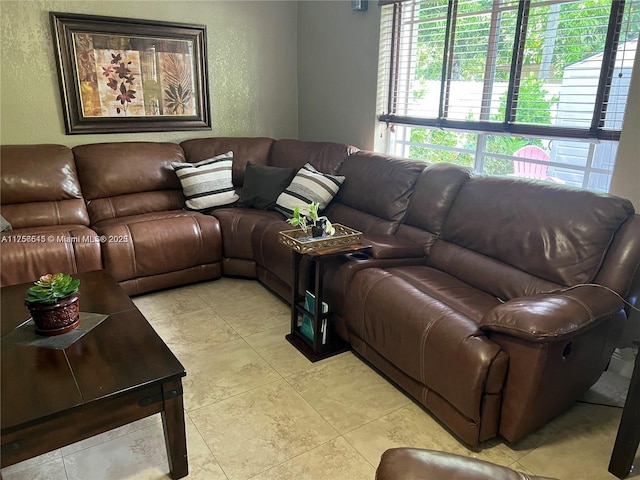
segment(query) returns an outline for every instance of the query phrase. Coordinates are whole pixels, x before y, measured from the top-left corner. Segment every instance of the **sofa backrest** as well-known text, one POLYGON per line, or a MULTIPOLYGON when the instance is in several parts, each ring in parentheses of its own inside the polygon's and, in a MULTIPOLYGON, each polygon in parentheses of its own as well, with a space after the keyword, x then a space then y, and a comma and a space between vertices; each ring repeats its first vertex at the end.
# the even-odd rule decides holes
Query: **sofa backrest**
POLYGON ((269 161, 269 165, 282 168, 300 168, 308 162, 319 171, 328 174, 336 174, 344 160, 359 150, 355 147, 340 143, 324 142, 304 141, 288 139, 276 141, 272 147, 269 161))
POLYGON ((465 183, 458 194, 443 225, 441 237, 432 248, 427 260, 430 264, 503 299, 547 291, 554 288, 592 282, 596 277, 618 230, 634 213, 632 204, 624 199, 566 187, 516 179, 476 176, 465 183))
POLYGON ((441 233, 444 221, 457 195, 462 187, 471 177, 471 169, 445 163, 428 165, 419 176, 412 194, 404 221, 399 227, 397 235, 406 238, 423 247, 424 251, 428 255, 431 247, 441 233))
POLYGON ((195 139, 184 141, 180 144, 184 151, 187 162, 194 163, 231 151, 235 154, 233 158, 232 177, 233 185, 238 188, 243 186, 246 167, 248 162, 255 164, 264 165, 268 164, 270 152, 275 140, 263 137, 250 138, 236 137, 214 137, 208 138, 195 139))
MULTIPOLYGON (((602 267, 594 280, 596 283, 604 285, 614 290, 627 299, 634 306, 640 309, 640 214, 635 214, 625 222, 624 222, 616 234, 608 250, 602 267)), ((628 313, 632 314, 640 320, 640 310, 632 311, 627 304, 626 308, 628 313)))
POLYGON ((338 175, 345 176, 345 180, 338 193, 325 212, 331 221, 343 224, 365 233, 392 234, 396 232, 400 223, 405 216, 416 180, 427 164, 398 158, 371 152, 360 151, 346 158, 338 171, 338 175))
POLYGON ((73 148, 79 177, 87 204, 87 208, 92 224, 109 219, 151 212, 177 210, 184 208, 184 198, 180 184, 171 165, 172 162, 185 162, 183 150, 179 145, 171 143, 137 142, 118 142, 81 145, 73 148))
POLYGON ((7 219, 14 229, 19 228, 55 225, 89 225, 89 218, 83 197, 72 152, 69 148, 61 145, 43 145, 2 145, 0 152, 2 167, 1 182, 0 186, 2 209, 1 214, 7 219))

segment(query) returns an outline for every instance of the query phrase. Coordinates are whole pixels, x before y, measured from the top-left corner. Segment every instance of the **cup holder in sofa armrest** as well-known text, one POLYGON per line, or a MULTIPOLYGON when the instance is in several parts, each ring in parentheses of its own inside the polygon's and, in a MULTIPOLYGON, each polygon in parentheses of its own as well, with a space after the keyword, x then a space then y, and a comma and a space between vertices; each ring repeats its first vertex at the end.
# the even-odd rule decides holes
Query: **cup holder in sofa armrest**
POLYGON ((363 241, 371 245, 371 257, 378 259, 394 259, 421 258, 425 256, 425 252, 421 246, 405 238, 390 234, 366 234, 363 241))
POLYGON ((355 252, 353 253, 347 254, 348 257, 353 260, 358 261, 362 261, 371 259, 371 256, 363 252, 355 252))

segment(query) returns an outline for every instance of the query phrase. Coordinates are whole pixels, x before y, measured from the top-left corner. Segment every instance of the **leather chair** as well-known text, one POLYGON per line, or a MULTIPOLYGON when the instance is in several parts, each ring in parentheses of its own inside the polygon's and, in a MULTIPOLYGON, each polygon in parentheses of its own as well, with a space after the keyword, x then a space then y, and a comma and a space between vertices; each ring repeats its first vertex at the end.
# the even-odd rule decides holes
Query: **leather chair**
POLYGON ((521 473, 508 468, 477 459, 449 453, 415 448, 393 448, 384 452, 376 472, 376 480, 513 480, 555 480, 548 477, 533 476, 521 473))
POLYGON ((97 232, 92 229, 75 166, 73 154, 69 148, 61 145, 3 145, 0 149, 2 161, 2 174, 0 178, 0 200, 2 216, 11 224, 12 230, 0 234, 2 268, 0 274, 0 286, 4 286, 36 281, 43 274, 60 272, 72 274, 100 269, 102 265, 101 250, 97 232))

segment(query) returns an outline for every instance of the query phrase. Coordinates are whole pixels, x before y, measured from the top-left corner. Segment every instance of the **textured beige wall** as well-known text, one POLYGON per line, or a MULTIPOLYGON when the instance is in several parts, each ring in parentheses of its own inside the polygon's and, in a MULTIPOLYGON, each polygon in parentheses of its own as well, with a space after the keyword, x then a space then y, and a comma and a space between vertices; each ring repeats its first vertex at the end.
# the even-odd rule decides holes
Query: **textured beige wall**
POLYGON ((333 1, 301 1, 298 5, 298 114, 300 139, 322 141, 332 141, 352 144, 363 149, 373 150, 376 122, 376 99, 380 20, 380 9, 375 0, 369 0, 367 12, 353 12, 349 0, 333 1))
POLYGON ((297 138, 297 3, 288 1, 118 1, 104 0, 98 1, 0 0, 1 39, 0 66, 0 143, 5 144, 58 143, 70 146, 92 142, 143 141, 180 141, 188 138, 214 136, 268 136, 276 138, 297 138), (207 26, 208 67, 212 126, 212 130, 129 134, 81 135, 66 135, 65 130, 49 18, 51 11, 203 24, 207 26))

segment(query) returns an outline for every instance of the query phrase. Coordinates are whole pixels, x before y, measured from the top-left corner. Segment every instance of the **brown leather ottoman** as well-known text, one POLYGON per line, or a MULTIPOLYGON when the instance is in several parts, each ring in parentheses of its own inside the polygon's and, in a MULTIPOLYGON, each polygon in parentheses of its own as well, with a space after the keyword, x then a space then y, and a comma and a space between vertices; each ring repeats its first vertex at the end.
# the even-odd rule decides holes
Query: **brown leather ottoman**
POLYGON ((508 468, 473 458, 443 452, 414 448, 394 448, 384 452, 376 472, 376 480, 554 480, 547 477, 532 476, 520 473, 508 468))

